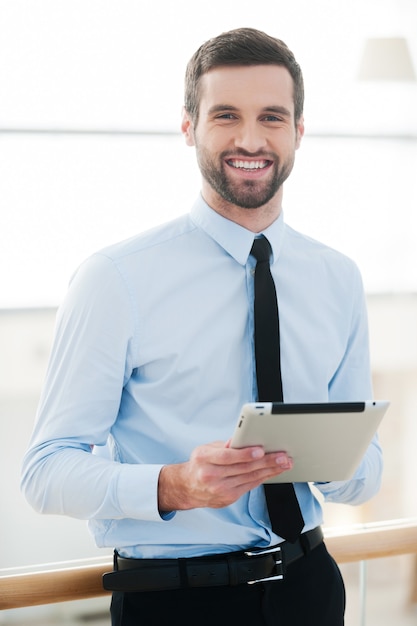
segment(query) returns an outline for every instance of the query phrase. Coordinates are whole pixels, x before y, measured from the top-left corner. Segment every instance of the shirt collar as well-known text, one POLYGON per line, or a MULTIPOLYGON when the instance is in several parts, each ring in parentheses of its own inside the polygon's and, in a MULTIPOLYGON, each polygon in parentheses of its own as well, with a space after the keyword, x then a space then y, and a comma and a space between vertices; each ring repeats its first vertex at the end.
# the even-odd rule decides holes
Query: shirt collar
POLYGON ((274 263, 278 258, 282 247, 285 227, 282 211, 278 218, 266 229, 262 233, 256 234, 234 222, 225 218, 209 207, 200 194, 191 211, 191 219, 196 225, 203 230, 239 263, 245 265, 248 259, 254 238, 262 234, 269 239, 272 250, 274 263))

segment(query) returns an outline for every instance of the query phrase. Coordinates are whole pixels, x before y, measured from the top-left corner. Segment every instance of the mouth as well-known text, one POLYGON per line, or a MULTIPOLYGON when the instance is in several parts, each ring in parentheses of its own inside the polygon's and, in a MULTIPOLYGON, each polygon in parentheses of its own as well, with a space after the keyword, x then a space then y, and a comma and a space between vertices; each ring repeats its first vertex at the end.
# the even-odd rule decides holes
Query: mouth
POLYGON ((231 167, 238 170, 242 170, 246 172, 257 171, 264 170, 272 164, 272 161, 263 159, 254 160, 240 159, 226 159, 226 163, 231 167))

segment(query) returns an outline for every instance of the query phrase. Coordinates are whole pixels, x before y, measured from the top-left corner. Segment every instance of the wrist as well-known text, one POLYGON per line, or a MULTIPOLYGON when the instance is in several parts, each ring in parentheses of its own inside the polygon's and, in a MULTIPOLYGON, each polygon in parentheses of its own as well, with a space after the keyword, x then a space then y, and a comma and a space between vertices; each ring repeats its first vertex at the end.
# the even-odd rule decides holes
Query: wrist
POLYGON ((186 482, 183 477, 185 464, 174 464, 163 466, 160 471, 158 483, 158 507, 161 517, 166 518, 172 514, 175 510, 185 510, 193 508, 187 501, 186 488, 185 489, 186 482))

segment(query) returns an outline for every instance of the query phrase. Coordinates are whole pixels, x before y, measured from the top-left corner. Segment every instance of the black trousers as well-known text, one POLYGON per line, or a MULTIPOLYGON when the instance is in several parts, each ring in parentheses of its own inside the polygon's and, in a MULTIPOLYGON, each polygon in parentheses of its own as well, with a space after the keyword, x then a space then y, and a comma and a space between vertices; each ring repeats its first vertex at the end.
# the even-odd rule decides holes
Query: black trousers
POLYGON ((161 591, 130 593, 114 592, 111 605, 112 626, 161 626, 168 624, 183 626, 273 626, 343 626, 345 607, 345 588, 338 566, 327 551, 325 544, 321 544, 309 554, 289 566, 283 581, 234 586, 197 588, 161 591))

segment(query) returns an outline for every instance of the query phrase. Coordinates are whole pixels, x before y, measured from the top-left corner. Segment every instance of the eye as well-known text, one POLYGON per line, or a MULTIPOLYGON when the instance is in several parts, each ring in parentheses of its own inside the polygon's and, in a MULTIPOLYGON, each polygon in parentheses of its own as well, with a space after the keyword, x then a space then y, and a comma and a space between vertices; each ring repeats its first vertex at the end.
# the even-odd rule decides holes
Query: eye
POLYGON ((271 114, 263 117, 263 120, 267 122, 282 122, 283 120, 282 118, 272 114, 271 114))
POLYGON ((217 116, 216 115, 216 119, 221 119, 230 120, 235 119, 235 115, 231 113, 224 113, 217 116))

